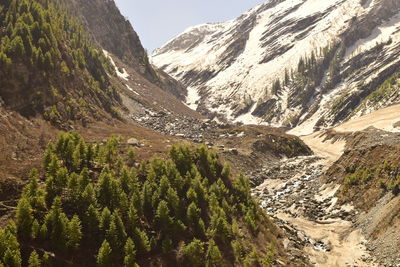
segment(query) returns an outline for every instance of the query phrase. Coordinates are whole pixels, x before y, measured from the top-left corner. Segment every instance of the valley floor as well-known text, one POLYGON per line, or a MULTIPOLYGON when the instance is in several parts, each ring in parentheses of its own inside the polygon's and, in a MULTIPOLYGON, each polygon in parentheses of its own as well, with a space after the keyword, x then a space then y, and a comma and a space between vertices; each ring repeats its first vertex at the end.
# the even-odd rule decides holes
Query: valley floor
POLYGON ((340 158, 345 150, 346 144, 345 138, 339 137, 354 132, 364 130, 371 126, 385 131, 398 132, 396 125, 400 120, 400 105, 395 105, 345 123, 331 130, 340 138, 328 138, 329 131, 320 131, 300 138, 314 151, 315 155, 286 159, 267 169, 268 176, 274 178, 268 179, 253 189, 253 195, 260 199, 262 207, 292 236, 283 241, 287 248, 301 246, 308 256, 313 266, 396 266, 386 262, 382 265, 383 253, 376 253, 370 246, 390 246, 393 238, 377 242, 367 241, 365 233, 374 228, 370 224, 378 224, 383 215, 377 217, 372 213, 385 213, 397 198, 383 199, 370 212, 364 213, 358 211, 350 204, 340 205, 335 195, 341 185, 333 183, 324 184, 322 177, 329 167, 340 158), (368 217, 370 223, 365 223, 368 217))

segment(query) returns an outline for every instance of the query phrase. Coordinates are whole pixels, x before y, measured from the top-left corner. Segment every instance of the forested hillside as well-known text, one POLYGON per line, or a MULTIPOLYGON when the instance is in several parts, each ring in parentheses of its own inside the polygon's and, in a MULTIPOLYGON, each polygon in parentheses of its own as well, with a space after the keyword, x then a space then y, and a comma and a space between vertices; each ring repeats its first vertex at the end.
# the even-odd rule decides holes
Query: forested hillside
POLYGON ((242 175, 233 179, 228 165, 221 163, 217 154, 202 147, 194 149, 184 146, 172 147, 168 159, 156 159, 139 163, 134 150, 120 145, 117 136, 102 144, 86 143, 77 133, 63 134, 47 146, 43 161, 43 172, 33 169, 19 201, 14 222, 10 222, 0 232, 0 262, 6 266, 37 266, 41 263, 46 266, 76 265, 85 266, 135 266, 139 264, 143 266, 175 265, 188 266, 217 266, 238 264, 248 266, 269 266, 281 252, 275 236, 277 230, 251 197, 249 183, 242 175))
POLYGON ((111 65, 100 50, 86 35, 79 23, 73 18, 67 15, 57 1, 39 0, 30 1, 26 0, 0 0, 0 82, 2 86, 0 90, 0 95, 7 106, 27 116, 42 114, 48 120, 59 125, 66 124, 69 120, 80 121, 85 124, 93 118, 106 117, 110 114, 117 116, 115 108, 120 100, 115 88, 110 83, 109 76, 111 65))

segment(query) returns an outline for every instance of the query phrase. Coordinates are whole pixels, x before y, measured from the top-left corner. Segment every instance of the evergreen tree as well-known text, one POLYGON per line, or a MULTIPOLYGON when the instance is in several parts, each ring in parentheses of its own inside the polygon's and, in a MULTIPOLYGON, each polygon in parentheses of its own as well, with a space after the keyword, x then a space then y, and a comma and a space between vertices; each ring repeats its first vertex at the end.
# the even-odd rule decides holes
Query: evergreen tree
POLYGON ((85 188, 82 194, 81 199, 81 205, 83 210, 90 206, 91 205, 95 206, 97 204, 97 200, 95 190, 92 184, 88 184, 85 188))
POLYGON ((30 237, 33 220, 32 210, 31 206, 29 202, 26 198, 21 198, 19 202, 17 208, 16 219, 17 225, 19 236, 26 239, 30 237))
POLYGON ((161 229, 168 229, 171 223, 171 219, 169 215, 170 211, 169 210, 168 205, 166 201, 162 200, 159 204, 156 212, 155 219, 158 225, 161 229))
POLYGON ((85 234, 86 232, 88 237, 91 236, 91 240, 94 241, 96 240, 92 237, 95 237, 96 237, 98 233, 99 227, 99 222, 100 222, 98 210, 92 205, 91 204, 85 213, 84 220, 84 224, 85 234))
POLYGON ((168 203, 169 206, 174 213, 176 217, 179 217, 180 209, 180 201, 177 193, 172 187, 168 189, 166 199, 168 203))
POLYGON ((104 240, 98 252, 97 259, 97 264, 101 267, 108 267, 112 266, 112 260, 111 253, 112 255, 112 250, 107 240, 104 240))
POLYGON ((12 251, 11 249, 7 249, 4 255, 3 260, 5 266, 10 267, 21 267, 21 256, 19 250, 16 250, 12 251))
POLYGON ((80 242, 82 238, 82 229, 81 222, 78 216, 75 215, 71 220, 68 225, 68 246, 72 248, 76 249, 80 246, 80 242))
POLYGON ((149 239, 146 233, 139 228, 136 228, 133 237, 134 241, 138 248, 140 252, 149 252, 151 248, 149 239))
POLYGON ((15 57, 19 57, 21 58, 25 56, 25 49, 22 38, 20 36, 16 36, 11 42, 11 49, 12 53, 15 57))
POLYGON ((133 233, 139 222, 139 217, 136 209, 134 203, 131 203, 128 213, 128 216, 127 229, 129 233, 133 233))
POLYGON ((200 210, 194 202, 192 202, 188 207, 187 212, 187 216, 188 220, 191 225, 196 225, 200 218, 200 210))
POLYGON ((125 243, 127 236, 126 230, 121 218, 118 213, 114 212, 111 219, 111 222, 106 234, 107 239, 113 249, 118 250, 122 249, 125 243))
POLYGON ((28 262, 28 266, 31 267, 41 267, 41 262, 39 258, 39 256, 35 250, 30 254, 30 256, 28 262))
POLYGON ((67 235, 68 219, 62 209, 62 203, 60 198, 56 197, 53 202, 50 212, 46 215, 45 220, 47 228, 49 232, 51 243, 57 248, 61 250, 65 248, 67 241, 67 235))
POLYGON ((194 239, 193 241, 184 247, 182 252, 183 256, 184 264, 188 266, 192 266, 195 267, 200 266, 204 266, 204 243, 198 239, 194 239))
POLYGON ((128 238, 125 245, 124 250, 125 254, 124 259, 124 265, 127 267, 132 267, 137 266, 136 261, 135 263, 136 255, 136 251, 134 243, 131 238, 128 238))
POLYGON ((39 234, 39 238, 42 240, 47 240, 48 236, 48 230, 46 225, 45 223, 41 226, 39 234))
POLYGON ((288 70, 285 68, 285 76, 284 83, 286 87, 289 83, 290 81, 290 78, 288 70))
POLYGON ((110 211, 106 206, 101 213, 100 222, 100 228, 104 230, 105 232, 110 227, 112 215, 110 211))
POLYGON ((100 203, 106 206, 110 205, 112 198, 113 193, 112 190, 112 179, 109 167, 107 165, 102 171, 99 178, 98 185, 99 187, 98 191, 99 199, 100 203))
POLYGON ((38 219, 34 219, 33 224, 32 222, 31 238, 33 239, 37 239, 35 238, 39 237, 40 230, 40 226, 37 220, 38 219))
POLYGON ((130 148, 129 149, 127 155, 127 164, 129 167, 133 167, 136 161, 136 155, 135 151, 132 147, 130 148))
POLYGON ((214 267, 221 266, 223 262, 222 254, 221 253, 217 245, 216 245, 214 240, 210 240, 208 246, 206 254, 206 267, 214 267))

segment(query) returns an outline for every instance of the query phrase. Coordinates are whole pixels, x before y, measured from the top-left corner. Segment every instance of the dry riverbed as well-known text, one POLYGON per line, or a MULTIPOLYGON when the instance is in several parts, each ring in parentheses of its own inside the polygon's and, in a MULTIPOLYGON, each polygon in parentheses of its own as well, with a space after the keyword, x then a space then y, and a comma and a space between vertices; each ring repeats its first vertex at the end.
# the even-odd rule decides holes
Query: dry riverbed
POLYGON ((329 166, 340 157, 344 149, 345 141, 337 141, 333 143, 324 140, 319 132, 310 136, 302 137, 303 141, 312 148, 316 155, 299 157, 290 159, 284 159, 278 164, 267 169, 266 172, 270 178, 253 188, 253 195, 260 200, 261 205, 276 222, 292 236, 285 243, 288 247, 290 244, 300 246, 309 258, 312 266, 330 267, 335 266, 363 266, 367 267, 378 266, 374 258, 368 251, 366 247, 366 242, 360 230, 354 227, 354 221, 358 214, 351 205, 341 206, 337 205, 336 191, 340 188, 337 184, 323 184, 320 179, 329 166))

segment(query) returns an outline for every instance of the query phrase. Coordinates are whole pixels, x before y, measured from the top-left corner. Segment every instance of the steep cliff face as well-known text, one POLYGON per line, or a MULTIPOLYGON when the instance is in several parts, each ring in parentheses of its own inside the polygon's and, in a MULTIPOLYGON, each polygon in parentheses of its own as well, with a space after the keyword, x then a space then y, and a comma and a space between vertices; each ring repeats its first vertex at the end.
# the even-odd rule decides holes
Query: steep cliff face
MULTIPOLYGON (((325 1, 307 0, 277 0, 264 3, 248 11, 238 18, 224 23, 199 25, 189 29, 152 54, 153 63, 189 87, 190 102, 197 102, 196 108, 207 113, 215 112, 228 119, 248 123, 266 123, 277 126, 298 127, 298 133, 308 133, 317 128, 333 125, 350 117, 361 115, 381 105, 372 106, 364 102, 384 81, 397 72, 399 64, 400 42, 400 2, 391 0, 329 0, 325 1)), ((381 104, 386 105, 399 100, 392 97, 390 101, 381 104)))
POLYGON ((172 93, 182 99, 186 93, 185 87, 165 73, 160 71, 152 66, 149 62, 146 50, 143 47, 137 34, 128 20, 123 16, 113 0, 63 0, 64 5, 71 11, 72 15, 79 18, 102 48, 112 54, 124 63, 153 83, 172 93))
POLYGON ((96 40, 103 48, 117 57, 125 63, 134 66, 138 68, 141 67, 140 72, 149 75, 154 75, 154 71, 148 63, 146 51, 143 47, 137 34, 133 29, 129 21, 122 16, 114 1, 96 0, 85 1, 83 0, 69 0, 64 2, 67 8, 69 8, 74 16, 79 17, 96 40))

